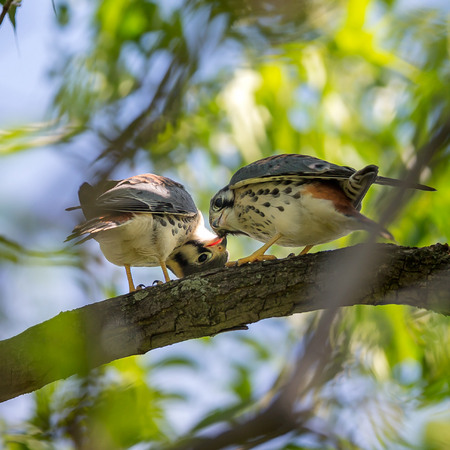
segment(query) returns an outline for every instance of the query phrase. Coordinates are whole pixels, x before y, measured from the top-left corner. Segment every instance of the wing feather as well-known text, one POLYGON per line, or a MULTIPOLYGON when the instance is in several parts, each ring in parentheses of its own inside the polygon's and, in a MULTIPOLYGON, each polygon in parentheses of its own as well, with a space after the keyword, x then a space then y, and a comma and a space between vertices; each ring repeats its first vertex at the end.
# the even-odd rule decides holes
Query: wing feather
MULTIPOLYGON (((347 180, 357 173, 356 169, 346 166, 340 166, 308 155, 292 154, 281 154, 262 159, 243 167, 236 172, 231 179, 229 185, 230 189, 236 189, 246 185, 254 184, 269 181, 285 181, 306 182, 311 179, 336 180, 345 185, 347 180)), ((372 183, 384 185, 429 191, 433 191, 436 189, 417 183, 408 183, 402 180, 378 176, 376 176, 372 183)), ((360 193, 358 203, 364 195, 371 183, 363 189, 365 189, 364 193, 360 193)), ((376 168, 376 166, 367 166, 366 168, 376 168)))
POLYGON ((230 189, 236 189, 245 185, 269 181, 282 181, 286 180, 295 181, 306 181, 309 179, 329 179, 344 180, 349 178, 356 170, 349 167, 336 165, 311 156, 295 154, 282 154, 263 159, 250 164, 238 170, 231 179, 230 184, 230 189))
POLYGON ((143 174, 116 182, 110 181, 108 185, 104 185, 107 189, 102 192, 97 186, 93 187, 86 183, 81 186, 79 192, 80 203, 87 219, 106 213, 141 213, 146 212, 190 216, 197 214, 197 208, 192 198, 182 185, 168 178, 152 174, 143 174))

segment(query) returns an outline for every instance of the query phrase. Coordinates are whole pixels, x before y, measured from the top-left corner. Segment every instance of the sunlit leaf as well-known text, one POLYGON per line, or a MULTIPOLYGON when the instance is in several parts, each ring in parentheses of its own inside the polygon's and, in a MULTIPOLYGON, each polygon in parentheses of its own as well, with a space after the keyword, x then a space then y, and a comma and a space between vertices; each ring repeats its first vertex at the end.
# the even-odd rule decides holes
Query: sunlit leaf
POLYGON ((47 123, 29 124, 25 126, 20 126, 16 128, 11 128, 4 130, 0 130, 0 156, 10 155, 14 153, 45 146, 52 145, 62 142, 70 136, 75 131, 75 127, 63 127, 56 129, 53 124, 47 123))

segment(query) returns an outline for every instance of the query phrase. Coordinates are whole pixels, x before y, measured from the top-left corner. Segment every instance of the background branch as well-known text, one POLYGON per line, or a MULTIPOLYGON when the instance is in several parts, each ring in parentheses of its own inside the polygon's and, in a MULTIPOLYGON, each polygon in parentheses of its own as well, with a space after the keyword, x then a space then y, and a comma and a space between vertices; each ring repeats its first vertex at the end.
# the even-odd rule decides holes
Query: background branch
POLYGON ((6 0, 3 6, 2 10, 0 14, 0 25, 1 25, 12 4, 13 2, 13 0, 6 0))
POLYGON ((365 256, 377 263, 370 265, 370 269, 358 275, 359 283, 338 302, 338 306, 399 304, 415 306, 450 315, 450 256, 448 246, 439 244, 423 248, 412 248, 383 244, 370 245, 366 244, 328 252, 324 252, 214 271, 204 275, 191 277, 85 306, 76 310, 65 312, 14 337, 0 342, 0 397, 1 401, 38 389, 48 383, 77 373, 82 374, 99 365, 127 356, 145 353, 152 349, 195 338, 209 336, 267 318, 286 316, 296 313, 334 307, 333 286, 339 286, 343 264, 365 256))

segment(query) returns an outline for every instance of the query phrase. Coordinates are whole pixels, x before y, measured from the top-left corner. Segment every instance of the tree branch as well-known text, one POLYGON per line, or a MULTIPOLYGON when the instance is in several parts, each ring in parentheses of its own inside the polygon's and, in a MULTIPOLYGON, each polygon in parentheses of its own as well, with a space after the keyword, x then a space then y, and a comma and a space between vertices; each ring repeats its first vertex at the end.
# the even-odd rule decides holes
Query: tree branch
POLYGON ((371 258, 370 270, 358 273, 359 283, 343 301, 339 300, 338 306, 396 304, 409 305, 450 315, 450 254, 448 245, 438 244, 423 248, 411 248, 385 244, 365 244, 339 250, 324 252, 224 269, 175 281, 85 306, 76 310, 64 312, 9 339, 0 342, 0 402, 40 388, 48 383, 77 373, 84 374, 91 369, 119 358, 145 353, 152 349, 195 338, 209 336, 267 318, 286 316, 296 313, 333 307, 333 286, 343 284, 341 269, 346 262, 359 258, 371 258))
POLYGON ((0 25, 1 25, 13 2, 13 0, 6 0, 6 1, 3 6, 2 10, 0 14, 0 25))

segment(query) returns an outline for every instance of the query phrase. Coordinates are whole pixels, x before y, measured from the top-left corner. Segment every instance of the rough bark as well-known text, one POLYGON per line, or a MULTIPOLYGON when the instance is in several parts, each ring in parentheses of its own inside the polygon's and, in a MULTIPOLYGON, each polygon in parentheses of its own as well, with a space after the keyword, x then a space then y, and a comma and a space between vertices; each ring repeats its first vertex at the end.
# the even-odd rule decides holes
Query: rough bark
POLYGON ((439 244, 423 248, 412 248, 379 244, 365 245, 224 269, 175 281, 85 306, 75 310, 64 312, 11 338, 0 342, 0 402, 37 389, 51 382, 77 373, 82 374, 97 366, 123 357, 145 353, 152 349, 199 337, 209 336, 268 318, 338 306, 399 304, 415 306, 450 315, 450 254, 448 245, 439 244), (346 262, 355 261, 358 268, 363 260, 371 262, 357 276, 358 282, 347 297, 337 305, 333 301, 334 287, 345 283, 346 262))

